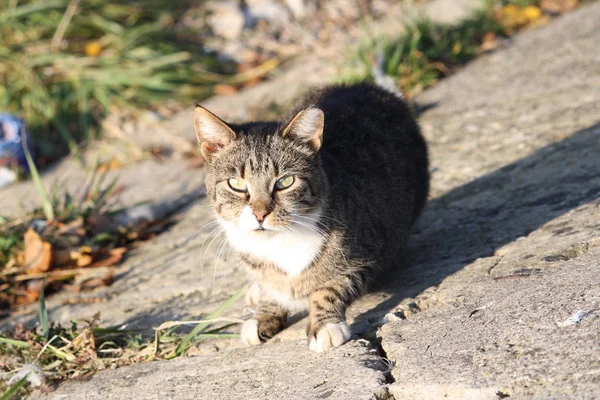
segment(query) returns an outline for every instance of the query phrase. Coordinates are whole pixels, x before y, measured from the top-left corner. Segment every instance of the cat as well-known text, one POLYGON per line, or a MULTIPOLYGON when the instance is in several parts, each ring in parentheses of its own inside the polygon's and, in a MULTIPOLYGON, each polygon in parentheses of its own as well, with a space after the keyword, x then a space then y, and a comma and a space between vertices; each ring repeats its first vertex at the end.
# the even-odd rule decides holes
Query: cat
POLYGON ((429 187, 427 147, 409 107, 400 97, 380 87, 364 83, 323 88, 307 97, 284 122, 259 122, 228 124, 201 106, 194 108, 194 127, 207 165, 205 179, 208 197, 230 243, 254 280, 246 296, 246 301, 257 309, 255 315, 242 326, 241 338, 247 345, 258 345, 282 331, 289 311, 308 310, 307 334, 311 350, 319 352, 344 344, 352 335, 344 317, 347 306, 363 292, 382 270, 398 266, 412 226, 426 203, 429 187))

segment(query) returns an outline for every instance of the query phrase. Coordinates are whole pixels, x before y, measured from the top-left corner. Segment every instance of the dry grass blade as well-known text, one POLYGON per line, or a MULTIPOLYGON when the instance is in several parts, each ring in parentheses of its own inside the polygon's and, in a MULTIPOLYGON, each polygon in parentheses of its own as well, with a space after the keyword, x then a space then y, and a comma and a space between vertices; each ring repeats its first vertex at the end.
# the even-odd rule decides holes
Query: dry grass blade
POLYGON ((220 318, 206 319, 202 320, 182 321, 168 321, 163 323, 158 327, 154 330, 158 331, 164 330, 179 326, 191 325, 206 324, 212 324, 220 322, 229 322, 237 324, 245 322, 243 320, 238 318, 234 318, 218 317, 220 318))
POLYGON ((18 275, 14 277, 14 281, 20 282, 32 280, 45 278, 45 277, 49 278, 62 279, 62 280, 74 277, 80 275, 93 275, 97 272, 101 272, 103 273, 111 271, 111 267, 96 267, 91 268, 79 269, 59 270, 53 271, 47 273, 29 274, 18 275))
POLYGON ((50 46, 51 50, 54 51, 58 50, 59 45, 63 38, 67 28, 73 16, 74 15, 81 0, 70 0, 66 10, 52 38, 50 46))
POLYGON ((40 324, 42 331, 43 337, 48 340, 49 332, 48 312, 47 310, 45 300, 45 294, 44 286, 46 281, 45 278, 42 282, 40 294, 39 304, 40 318, 40 324))
POLYGON ((136 336, 137 330, 127 330, 116 327, 103 328, 98 326, 99 315, 94 316, 93 320, 88 322, 86 327, 80 329, 74 320, 70 328, 66 328, 53 324, 50 330, 53 338, 47 340, 33 329, 27 330, 22 326, 15 328, 15 338, 0 337, 0 350, 9 356, 8 360, 19 360, 18 364, 7 365, 8 369, 20 372, 12 378, 17 379, 28 371, 23 365, 32 366, 42 374, 42 379, 49 380, 51 384, 73 377, 92 374, 99 370, 159 359, 168 359, 180 356, 192 346, 211 338, 234 338, 240 335, 227 332, 228 327, 244 322, 240 319, 221 316, 245 293, 244 288, 226 301, 205 319, 190 321, 169 321, 162 324, 156 329, 155 343, 145 342, 140 334, 136 336), (173 332, 178 326, 196 324, 195 329, 183 338, 173 332), (159 343, 166 348, 160 353, 159 343), (211 325, 216 325, 216 328, 206 329, 211 325), (164 331, 169 333, 161 338, 164 331), (177 348, 182 348, 178 353, 177 348))

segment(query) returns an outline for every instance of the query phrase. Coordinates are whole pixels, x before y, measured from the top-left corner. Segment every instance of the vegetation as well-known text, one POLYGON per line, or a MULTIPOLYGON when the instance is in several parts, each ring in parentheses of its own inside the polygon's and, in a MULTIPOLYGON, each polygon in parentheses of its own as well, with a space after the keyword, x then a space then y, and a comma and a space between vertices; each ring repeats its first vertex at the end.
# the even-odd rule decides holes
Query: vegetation
POLYGON ((39 157, 53 159, 69 151, 74 152, 80 143, 84 143, 97 132, 97 125, 109 110, 133 112, 142 108, 152 107, 170 99, 181 101, 199 100, 211 94, 215 83, 237 84, 265 73, 272 67, 248 71, 240 75, 232 75, 235 67, 217 61, 215 56, 203 53, 200 41, 202 35, 198 32, 188 32, 180 23, 187 13, 195 11, 192 1, 171 2, 164 0, 130 0, 125 2, 113 0, 0 0, 0 109, 13 113, 27 121, 39 157))
POLYGON ((495 49, 503 40, 519 30, 539 25, 548 21, 549 16, 545 14, 544 4, 536 0, 510 0, 503 3, 486 2, 485 6, 457 24, 451 25, 433 22, 427 19, 419 19, 406 25, 406 29, 398 38, 392 39, 371 38, 360 48, 358 56, 361 71, 344 79, 351 81, 360 81, 366 79, 373 79, 372 70, 374 65, 379 65, 385 74, 393 78, 406 96, 411 97, 431 86, 440 79, 451 74, 458 68, 481 54, 495 49))
POLYGON ((11 380, 0 381, 0 399, 5 400, 17 395, 23 395, 31 391, 32 386, 41 386, 43 390, 66 379, 87 377, 100 370, 159 359, 170 359, 184 355, 193 347, 210 338, 219 337, 238 337, 238 334, 229 333, 228 329, 241 321, 221 316, 241 297, 245 290, 242 290, 223 303, 220 307, 201 321, 168 321, 157 328, 154 340, 148 340, 143 337, 140 331, 123 329, 118 327, 99 327, 99 316, 95 316, 92 320, 84 322, 83 326, 73 321, 70 327, 62 327, 48 323, 43 291, 40 300, 40 327, 38 331, 25 329, 22 325, 17 326, 11 338, 0 337, 0 352, 3 356, 3 361, 0 371, 10 374, 11 380), (193 326, 192 330, 187 333, 179 333, 178 328, 184 325, 193 326))

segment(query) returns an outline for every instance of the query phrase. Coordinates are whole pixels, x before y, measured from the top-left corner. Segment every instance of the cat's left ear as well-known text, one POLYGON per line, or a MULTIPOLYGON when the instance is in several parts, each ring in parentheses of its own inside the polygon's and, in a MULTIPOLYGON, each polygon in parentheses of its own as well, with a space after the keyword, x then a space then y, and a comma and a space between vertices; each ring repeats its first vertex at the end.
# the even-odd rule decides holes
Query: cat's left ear
POLYGON ((281 132, 281 137, 287 137, 307 143, 315 150, 319 150, 322 144, 324 124, 324 112, 318 108, 310 108, 301 111, 293 118, 281 132))
POLYGON ((227 145, 237 137, 236 133, 222 120, 206 109, 200 106, 196 106, 194 110, 194 128, 201 147, 201 152, 207 162, 217 150, 227 145))

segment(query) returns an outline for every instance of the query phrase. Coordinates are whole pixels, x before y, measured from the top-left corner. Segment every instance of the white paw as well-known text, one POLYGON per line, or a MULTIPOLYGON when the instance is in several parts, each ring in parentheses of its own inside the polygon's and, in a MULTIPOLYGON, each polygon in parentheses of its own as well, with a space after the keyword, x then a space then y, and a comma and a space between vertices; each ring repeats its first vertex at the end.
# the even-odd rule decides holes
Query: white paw
POLYGON ((245 322, 242 327, 241 334, 241 339, 244 344, 249 345, 257 345, 261 343, 258 333, 258 320, 254 319, 250 319, 245 322))
POLYGON ((256 281, 251 284, 251 285, 246 293, 245 297, 245 301, 247 305, 252 306, 254 306, 258 304, 260 299, 261 291, 260 285, 256 281))
POLYGON ((309 344, 310 350, 317 352, 322 352, 334 347, 337 347, 343 344, 350 339, 351 333, 347 323, 342 321, 337 323, 328 323, 318 331, 316 338, 311 338, 309 344))

